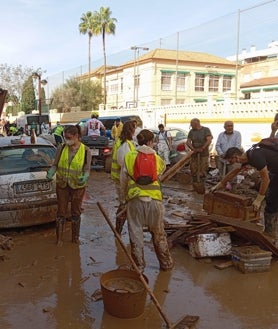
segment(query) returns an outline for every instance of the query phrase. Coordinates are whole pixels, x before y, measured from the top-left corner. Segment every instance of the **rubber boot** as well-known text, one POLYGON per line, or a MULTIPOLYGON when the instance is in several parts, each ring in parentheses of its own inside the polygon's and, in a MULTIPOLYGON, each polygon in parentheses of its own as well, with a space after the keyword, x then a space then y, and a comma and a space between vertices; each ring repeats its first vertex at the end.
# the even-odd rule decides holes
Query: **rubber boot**
POLYGON ((72 243, 76 243, 77 244, 79 243, 80 227, 80 217, 72 217, 72 243))
POLYGON ((277 247, 278 245, 278 213, 269 213, 265 212, 264 215, 264 220, 265 232, 270 235, 273 240, 274 245, 277 247))
POLYGON ((64 229, 65 224, 66 220, 64 217, 57 217, 56 220, 56 242, 58 245, 62 244, 64 229))

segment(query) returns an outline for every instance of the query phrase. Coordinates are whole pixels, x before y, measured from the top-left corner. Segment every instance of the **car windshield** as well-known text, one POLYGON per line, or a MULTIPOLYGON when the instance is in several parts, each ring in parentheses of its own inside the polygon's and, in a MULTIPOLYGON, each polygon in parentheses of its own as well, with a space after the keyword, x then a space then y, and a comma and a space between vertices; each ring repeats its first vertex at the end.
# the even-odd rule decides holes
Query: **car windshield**
POLYGON ((0 175, 6 175, 11 174, 28 172, 35 171, 42 171, 51 166, 54 160, 55 154, 55 148, 50 146, 36 145, 29 145, 31 146, 19 147, 6 147, 0 149, 0 175))

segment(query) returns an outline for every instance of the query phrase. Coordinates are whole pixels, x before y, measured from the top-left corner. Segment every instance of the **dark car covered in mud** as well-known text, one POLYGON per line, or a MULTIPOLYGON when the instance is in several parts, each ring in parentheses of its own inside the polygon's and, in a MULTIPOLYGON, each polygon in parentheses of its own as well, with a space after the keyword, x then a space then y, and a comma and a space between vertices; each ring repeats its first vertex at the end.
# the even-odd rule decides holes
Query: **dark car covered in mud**
POLYGON ((50 142, 38 137, 36 143, 32 145, 30 136, 10 136, 10 137, 0 137, 0 228, 24 227, 51 222, 55 220, 57 208, 55 180, 50 180, 46 179, 46 173, 48 169, 52 164, 54 160, 56 149, 50 142))

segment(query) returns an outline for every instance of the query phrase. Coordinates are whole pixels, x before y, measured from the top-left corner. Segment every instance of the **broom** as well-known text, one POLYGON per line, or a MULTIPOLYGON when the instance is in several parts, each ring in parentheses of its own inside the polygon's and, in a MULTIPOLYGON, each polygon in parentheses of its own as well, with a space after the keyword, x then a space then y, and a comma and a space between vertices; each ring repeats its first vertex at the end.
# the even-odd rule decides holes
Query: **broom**
POLYGON ((120 236, 112 224, 112 223, 107 214, 99 202, 97 202, 97 206, 98 206, 105 219, 112 230, 120 245, 131 263, 133 267, 139 276, 140 280, 144 286, 151 298, 155 306, 169 329, 188 329, 198 321, 199 317, 200 316, 190 316, 188 315, 184 317, 175 324, 171 324, 166 315, 163 311, 157 299, 151 290, 148 284, 140 270, 133 259, 129 253, 120 236))

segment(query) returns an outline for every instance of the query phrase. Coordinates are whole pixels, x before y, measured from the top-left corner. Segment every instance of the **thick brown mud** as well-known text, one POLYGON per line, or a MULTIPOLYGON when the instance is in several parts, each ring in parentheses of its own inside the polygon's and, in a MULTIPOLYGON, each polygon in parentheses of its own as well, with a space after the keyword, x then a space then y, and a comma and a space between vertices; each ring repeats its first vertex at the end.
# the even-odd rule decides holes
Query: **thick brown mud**
MULTIPOLYGON (((11 236, 14 244, 12 250, 0 250, 0 277, 1 283, 0 306, 0 329, 131 329, 152 329, 165 328, 165 324, 150 298, 148 296, 144 313, 136 319, 121 319, 111 316, 104 310, 103 301, 94 299, 94 294, 100 287, 100 277, 102 273, 115 269, 129 262, 95 203, 100 202, 114 223, 117 200, 115 199, 114 188, 108 174, 101 172, 92 172, 89 186, 84 201, 84 211, 82 217, 80 245, 73 245, 70 240, 70 223, 68 223, 62 247, 56 247, 54 225, 22 230, 4 231, 0 233, 11 236)), ((232 267, 220 271, 213 266, 215 259, 194 259, 184 246, 177 246, 170 250, 175 260, 175 268, 169 272, 160 272, 158 262, 152 247, 150 234, 145 233, 145 251, 146 267, 145 274, 149 281, 150 286, 170 321, 174 323, 187 314, 201 316, 196 328, 201 329, 278 329, 278 263, 273 259, 269 272, 244 274, 232 267)), ((197 211, 202 203, 202 197, 190 191, 191 186, 171 182, 164 190, 166 195, 184 200, 179 206, 184 212, 197 211)), ((124 243, 128 246, 128 233, 125 225, 123 236, 124 243)), ((172 211, 168 204, 165 210, 172 211)))

